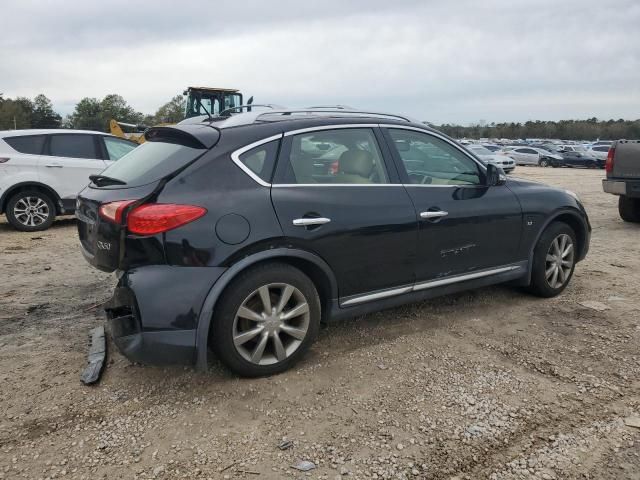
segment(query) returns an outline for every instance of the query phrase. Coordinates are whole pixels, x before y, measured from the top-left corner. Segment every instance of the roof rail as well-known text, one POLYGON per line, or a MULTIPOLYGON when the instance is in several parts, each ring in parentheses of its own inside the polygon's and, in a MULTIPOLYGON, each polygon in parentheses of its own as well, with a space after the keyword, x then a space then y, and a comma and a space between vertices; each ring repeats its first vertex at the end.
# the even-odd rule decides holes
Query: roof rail
POLYGON ((323 105, 307 107, 305 108, 312 109, 330 109, 349 110, 355 110, 355 108, 350 106, 339 104, 335 104, 337 105, 323 105))
POLYGON ((243 109, 247 109, 247 111, 253 107, 259 107, 275 109, 282 109, 287 108, 280 105, 272 104, 246 104, 238 106, 234 107, 231 107, 224 110, 219 113, 218 116, 224 116, 233 112, 237 111, 241 113, 243 109))
POLYGON ((275 111, 262 112, 255 117, 254 121, 259 121, 261 116, 274 115, 290 116, 296 114, 329 114, 346 115, 369 116, 391 118, 402 120, 408 122, 415 122, 415 120, 405 116, 380 112, 364 111, 352 109, 345 107, 336 108, 335 106, 330 106, 326 107, 317 107, 293 109, 273 110, 275 111))

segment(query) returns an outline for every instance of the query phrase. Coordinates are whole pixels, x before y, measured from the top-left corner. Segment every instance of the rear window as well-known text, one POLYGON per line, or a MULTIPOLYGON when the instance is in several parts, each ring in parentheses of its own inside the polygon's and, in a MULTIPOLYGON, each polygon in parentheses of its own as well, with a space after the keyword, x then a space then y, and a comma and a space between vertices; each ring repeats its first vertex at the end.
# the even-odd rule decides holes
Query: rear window
POLYGON ((28 154, 34 154, 38 155, 42 153, 45 139, 45 135, 30 135, 26 136, 5 137, 4 141, 10 145, 15 150, 21 153, 28 154))
POLYGON ((156 142, 148 141, 129 152, 102 172, 102 175, 108 176, 126 182, 126 187, 142 185, 156 181, 184 166, 195 159, 206 151, 206 149, 197 149, 174 143, 156 142))

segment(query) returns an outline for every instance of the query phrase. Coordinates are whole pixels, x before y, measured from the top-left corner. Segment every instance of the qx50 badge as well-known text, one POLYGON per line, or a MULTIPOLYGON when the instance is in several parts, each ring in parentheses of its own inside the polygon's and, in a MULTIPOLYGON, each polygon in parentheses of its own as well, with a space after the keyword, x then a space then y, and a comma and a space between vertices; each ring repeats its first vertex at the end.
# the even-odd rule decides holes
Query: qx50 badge
POLYGON ((111 245, 111 244, 107 242, 97 241, 97 245, 98 249, 103 250, 110 251, 111 245))

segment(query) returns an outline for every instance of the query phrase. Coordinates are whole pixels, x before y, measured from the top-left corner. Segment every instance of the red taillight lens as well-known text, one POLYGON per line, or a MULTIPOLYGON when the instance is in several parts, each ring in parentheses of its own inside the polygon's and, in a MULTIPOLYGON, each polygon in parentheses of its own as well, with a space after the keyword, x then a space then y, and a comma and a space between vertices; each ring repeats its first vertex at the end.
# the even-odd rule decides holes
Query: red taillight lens
POLYGON ((122 220, 122 216, 125 208, 137 200, 124 200, 122 201, 117 201, 104 204, 100 206, 98 211, 101 218, 115 223, 120 224, 122 220))
POLYGON ((614 162, 615 149, 616 148, 613 147, 609 148, 605 165, 605 171, 609 173, 613 172, 614 162))
POLYGON ((179 227, 195 220, 206 214, 207 210, 198 206, 170 204, 146 204, 138 207, 131 211, 127 218, 127 225, 129 232, 140 235, 152 235, 165 232, 172 229, 179 227))

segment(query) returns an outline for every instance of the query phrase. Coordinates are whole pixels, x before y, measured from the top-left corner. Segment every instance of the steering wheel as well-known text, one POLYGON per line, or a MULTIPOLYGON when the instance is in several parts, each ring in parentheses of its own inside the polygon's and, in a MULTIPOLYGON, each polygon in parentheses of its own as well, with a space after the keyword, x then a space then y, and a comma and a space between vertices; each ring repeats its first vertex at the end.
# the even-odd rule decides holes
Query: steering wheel
POLYGON ((416 184, 431 184, 432 182, 432 177, 429 176, 425 174, 416 172, 408 172, 409 180, 410 178, 411 183, 416 184))

